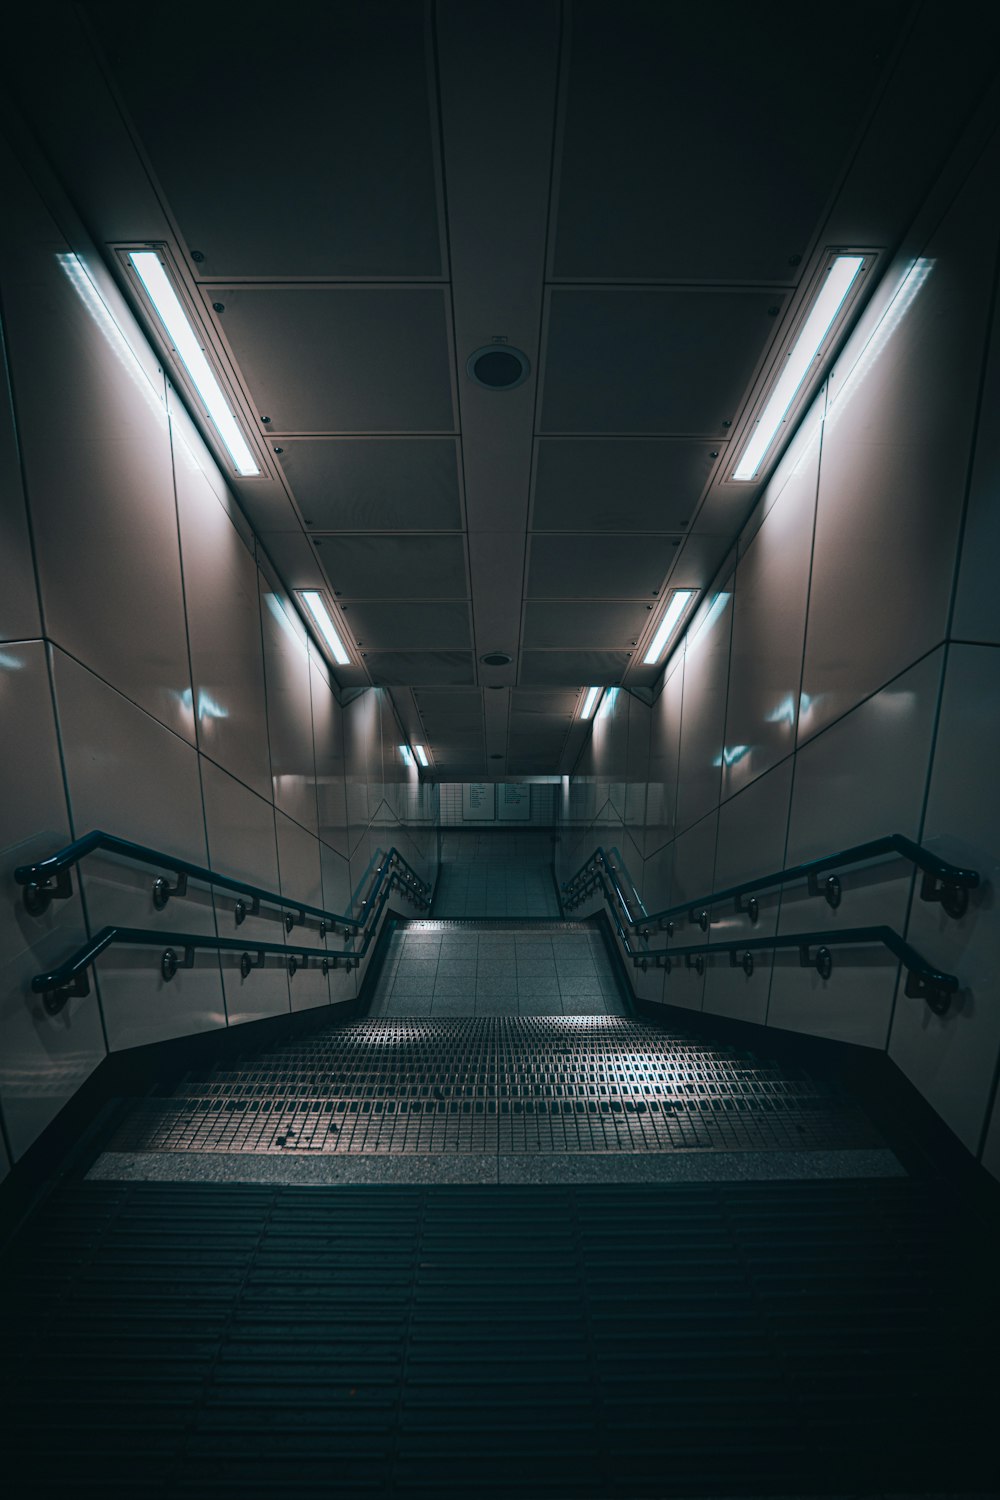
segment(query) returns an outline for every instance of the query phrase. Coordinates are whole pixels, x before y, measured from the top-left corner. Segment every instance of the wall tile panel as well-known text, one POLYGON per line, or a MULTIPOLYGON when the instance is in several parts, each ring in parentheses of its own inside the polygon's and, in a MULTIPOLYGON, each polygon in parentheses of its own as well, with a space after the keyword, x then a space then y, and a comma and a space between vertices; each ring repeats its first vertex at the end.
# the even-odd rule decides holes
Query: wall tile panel
MULTIPOLYGON (((320 843, 320 851, 323 903, 326 909, 336 914, 347 915, 351 904, 350 868, 348 861, 325 844, 320 843)), ((331 1001, 335 1004, 353 998, 358 989, 356 970, 339 966, 328 975, 331 1001)), ((341 955, 349 944, 345 943, 341 929, 335 934, 331 933, 326 942, 332 957, 341 955)))
POLYGON ((212 485, 184 438, 184 424, 175 422, 174 456, 197 735, 200 750, 260 796, 271 798, 271 784, 257 570, 254 559, 213 489, 212 485))
POLYGON ((814 419, 802 444, 795 449, 795 461, 779 472, 784 483, 739 563, 735 575, 732 647, 722 769, 722 797, 731 796, 794 751, 819 462, 819 426, 814 419))
POLYGON ((116 307, 113 316, 19 169, 9 162, 4 175, 7 234, 0 241, 6 331, 21 450, 48 634, 65 649, 171 729, 193 742, 194 728, 164 380, 150 352, 132 332, 130 345, 121 329, 131 321, 116 307))
POLYGON ((72 898, 53 901, 39 918, 28 915, 12 877, 13 868, 51 855, 72 840, 61 771, 45 647, 40 641, 5 645, 0 650, 0 721, 17 730, 0 735, 0 784, 17 792, 0 799, 0 1035, 0 1103, 14 1156, 19 1158, 106 1055, 96 991, 70 1001, 56 1017, 47 1016, 41 999, 30 992, 31 977, 57 966, 86 941, 87 936, 78 878, 74 872, 72 898))
POLYGON ((676 836, 676 799, 684 667, 683 653, 679 651, 677 660, 651 708, 649 780, 645 842, 645 853, 650 855, 676 836))
MULTIPOLYGON (((323 907, 323 890, 319 839, 276 809, 275 818, 282 895, 319 907, 323 907)), ((330 990, 327 976, 311 961, 309 965, 299 968, 288 980, 291 1009, 296 1010, 329 1003, 330 990)), ((294 945, 297 938, 310 948, 327 947, 327 940, 320 936, 317 919, 307 918, 304 925, 296 924, 286 941, 290 958, 296 957, 294 945)), ((331 943, 333 951, 339 951, 339 945, 331 943)))
POLYGON ((934 965, 959 977, 962 988, 958 999, 946 1016, 936 1016, 922 1000, 898 996, 888 1053, 971 1151, 978 1151, 1000 1051, 1000 916, 995 899, 1000 875, 1000 806, 982 795, 995 779, 996 751, 1000 741, 1000 647, 952 646, 948 651, 940 726, 936 743, 922 842, 945 860, 979 870, 982 887, 971 894, 968 912, 959 921, 948 917, 939 904, 923 902, 914 892, 907 935, 911 944, 934 965))
POLYGON ((803 682, 804 707, 800 719, 800 744, 933 648, 945 636, 968 467, 1000 219, 995 187, 997 159, 993 152, 968 181, 862 353, 851 344, 831 376, 823 448, 803 682))
POLYGON ((316 836, 317 832, 316 774, 314 757, 309 656, 305 631, 293 610, 284 608, 282 597, 260 572, 259 577, 264 650, 264 669, 274 806, 316 836))
MULTIPOLYGON (((203 757, 201 769, 210 864, 213 871, 275 892, 280 890, 273 806, 203 757)), ((280 961, 271 958, 263 969, 255 969, 244 979, 240 967, 241 953, 221 953, 220 960, 229 1025, 289 1010, 288 980, 280 961)), ((279 908, 263 904, 260 916, 248 915, 238 927, 235 920, 236 894, 216 889, 213 895, 219 936, 244 940, 252 954, 254 940, 283 943, 284 929, 279 908)))
POLYGON ((319 839, 344 858, 349 854, 343 734, 343 710, 338 703, 322 668, 313 659, 310 664, 313 730, 319 839))
MULTIPOLYGON (((783 868, 792 779, 792 760, 788 759, 721 806, 713 887, 720 890, 783 868)), ((765 951, 754 951, 752 975, 732 966, 727 955, 712 960, 706 975, 704 1010, 764 1023, 769 995, 771 956, 765 951)), ((736 911, 735 898, 715 905, 711 913, 710 943, 773 936, 777 927, 781 887, 757 892, 759 915, 756 924, 736 911)))
POLYGON ((951 634, 959 640, 1000 644, 1000 610, 997 606, 996 559, 1000 552, 1000 425, 996 415, 1000 408, 1000 302, 998 298, 995 306, 988 361, 977 425, 975 452, 962 543, 956 602, 951 634))
MULTIPOLYGON (((918 837, 932 735, 937 710, 943 655, 942 648, 907 672, 800 750, 796 757, 787 853, 788 864, 813 859, 891 832, 918 837)), ((822 981, 812 969, 800 969, 795 951, 778 956, 772 981, 769 1024, 814 1032, 874 1046, 884 1046, 898 967, 895 959, 881 947, 833 950, 834 969, 830 981, 822 981)), ((838 871, 843 891, 841 905, 833 910, 821 895, 811 896, 804 882, 786 888, 782 898, 779 929, 782 933, 884 924, 903 932, 912 880, 912 866, 902 858, 892 857, 838 871)))
MULTIPOLYGON (((207 854, 197 751, 57 648, 53 650, 53 675, 75 836, 97 828, 206 866, 207 854)), ((217 953, 199 951, 193 970, 180 970, 169 983, 159 972, 160 949, 111 947, 97 962, 100 997, 110 1049, 115 1050, 226 1024, 217 953)), ((215 935, 216 929, 211 889, 195 884, 160 911, 153 906, 152 887, 157 872, 113 855, 100 853, 89 857, 83 869, 83 889, 91 931, 115 925, 215 935)))
POLYGON ((676 816, 678 829, 688 829, 717 805, 720 796, 732 615, 732 588, 728 584, 718 593, 716 604, 705 610, 700 627, 686 641, 676 816))
POLYGON ((11 402, 2 332, 0 325, 0 495, 4 496, 0 509, 0 641, 37 638, 42 634, 34 567, 11 402))

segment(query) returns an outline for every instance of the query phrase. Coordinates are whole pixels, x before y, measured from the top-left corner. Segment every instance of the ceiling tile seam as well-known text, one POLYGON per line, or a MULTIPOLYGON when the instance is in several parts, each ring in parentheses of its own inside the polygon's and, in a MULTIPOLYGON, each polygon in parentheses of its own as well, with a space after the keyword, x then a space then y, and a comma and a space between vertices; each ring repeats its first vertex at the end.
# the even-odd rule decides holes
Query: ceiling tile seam
POLYGON ((615 277, 604 278, 596 277, 579 278, 550 275, 545 284, 547 289, 594 290, 604 290, 620 288, 624 290, 667 289, 689 290, 702 288, 723 291, 781 291, 794 290, 797 284, 787 278, 771 280, 762 279, 750 282, 721 278, 665 278, 645 277, 641 278, 615 277))
POLYGON ((436 29, 436 15, 433 0, 424 0, 423 31, 428 133, 432 143, 431 155, 439 248, 441 260, 442 280, 450 285, 451 275, 450 238, 447 214, 443 140, 443 119, 441 111, 440 76, 436 29))
MULTIPOLYGON (((464 543, 463 553, 472 631, 473 672, 477 674, 480 646, 476 634, 471 585, 471 558, 468 540, 467 483, 462 425, 461 385, 458 377, 459 363, 453 280, 449 277, 445 302, 453 404, 456 426, 453 436, 458 438, 458 475, 464 543)), ((436 7, 428 3, 425 9, 425 28, 428 56, 433 56, 433 118, 434 156, 443 250, 443 263, 452 268, 451 233, 444 145, 444 120, 436 7)))
POLYGON ((451 284, 448 276, 413 276, 402 280, 397 276, 360 275, 356 276, 343 275, 331 277, 284 274, 272 277, 264 275, 213 275, 198 275, 197 286, 210 291, 223 290, 230 287, 246 290, 279 290, 286 288, 293 290, 322 290, 341 287, 356 288, 372 287, 381 289, 442 288, 451 284))
POLYGON ((423 439, 444 438, 461 439, 461 431, 456 427, 451 429, 423 428, 419 430, 405 429, 383 429, 379 430, 359 429, 287 429, 269 425, 265 435, 268 439, 281 438, 293 442, 297 440, 352 439, 423 439))
POLYGON ((629 429, 572 430, 562 429, 542 429, 536 427, 532 435, 536 443, 543 441, 571 441, 582 442, 627 441, 687 443, 702 443, 717 442, 724 447, 729 440, 717 432, 693 431, 665 432, 661 430, 629 429))
POLYGON ((722 282, 699 279, 644 280, 636 281, 614 279, 610 281, 590 280, 564 282, 551 278, 545 282, 546 291, 559 291, 563 286, 575 292, 590 290, 601 291, 620 289, 624 292, 640 292, 647 289, 689 291, 703 288, 717 292, 722 295, 753 293, 778 289, 794 292, 800 283, 793 279, 775 282, 761 281, 726 281, 722 282))
MULTIPOLYGON (((547 349, 548 327, 546 281, 554 254, 556 213, 566 121, 570 8, 566 3, 559 3, 559 33, 556 51, 556 72, 550 140, 549 179, 546 207, 546 219, 541 268, 541 290, 537 339, 538 358, 532 404, 531 433, 528 479, 528 502, 525 514, 521 587, 522 604, 517 641, 514 645, 515 683, 521 676, 524 646, 525 610, 528 594, 530 536, 533 513, 537 451, 535 436, 540 418, 547 349)), ((510 753, 511 716, 508 703, 506 749, 510 753)))

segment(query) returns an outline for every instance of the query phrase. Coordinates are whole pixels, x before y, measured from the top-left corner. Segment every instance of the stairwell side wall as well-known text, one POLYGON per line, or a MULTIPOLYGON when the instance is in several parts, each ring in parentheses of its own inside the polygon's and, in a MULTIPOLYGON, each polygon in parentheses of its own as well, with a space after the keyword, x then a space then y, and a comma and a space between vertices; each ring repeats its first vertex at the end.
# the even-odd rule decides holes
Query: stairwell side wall
POLYGON ((675 942, 705 942, 704 974, 681 966, 637 975, 637 993, 671 1004, 885 1049, 964 1143, 1000 1176, 1000 1119, 995 1102, 1000 1034, 1000 924, 995 895, 1000 863, 1000 801, 996 794, 996 751, 1000 738, 1000 614, 994 576, 1000 521, 1000 451, 995 414, 1000 385, 1000 335, 996 307, 1000 213, 992 186, 1000 169, 1000 147, 994 137, 934 219, 915 224, 764 490, 738 542, 666 667, 650 710, 628 693, 609 694, 562 798, 559 875, 566 880, 599 842, 620 849, 633 882, 652 911, 890 832, 900 832, 981 873, 983 882, 960 921, 922 900, 911 866, 895 858, 842 871, 843 899, 836 911, 801 885, 762 895, 756 927, 729 905, 711 909, 708 934, 679 922, 675 942), (906 935, 928 960, 959 975, 962 993, 944 1018, 905 994, 898 963, 881 949, 835 949, 830 979, 800 966, 797 952, 757 954, 750 978, 710 949, 724 939, 884 923, 906 935))
MULTIPOLYGON (((150 891, 156 873, 101 854, 73 876, 73 894, 36 919, 26 913, 10 873, 97 827, 336 912, 360 911, 380 852, 395 843, 425 879, 436 877, 436 790, 392 757, 399 734, 389 694, 372 687, 343 707, 330 675, 148 343, 93 251, 57 224, 11 148, 0 142, 6 209, 0 251, 3 364, 0 370, 0 777, 0 1110, 4 1139, 0 1173, 26 1150, 110 1051, 349 999, 364 971, 289 970, 277 956, 243 980, 238 957, 202 952, 167 984, 159 975, 160 950, 110 949, 99 959, 91 991, 51 1018, 28 985, 108 923, 235 937, 234 898, 194 887, 156 912, 150 891)), ((285 941, 280 917, 248 917, 237 933, 248 941, 285 941)))

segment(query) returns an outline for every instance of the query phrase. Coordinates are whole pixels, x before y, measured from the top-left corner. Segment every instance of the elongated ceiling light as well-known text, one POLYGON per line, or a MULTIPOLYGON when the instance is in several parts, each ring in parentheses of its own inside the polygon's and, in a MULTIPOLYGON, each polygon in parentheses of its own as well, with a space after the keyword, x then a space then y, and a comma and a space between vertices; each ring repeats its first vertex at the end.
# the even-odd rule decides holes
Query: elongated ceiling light
POLYGON ((425 768, 429 766, 429 761, 424 746, 420 744, 415 744, 413 748, 420 765, 425 768))
POLYGON ((322 592, 315 590, 297 590, 296 594, 335 661, 340 665, 350 665, 350 658, 335 627, 322 592))
POLYGON ((409 746, 404 744, 398 746, 404 764, 409 767, 414 766, 414 762, 413 755, 409 746))
POLYGON ((581 719, 586 720, 590 718, 600 691, 600 686, 591 686, 588 690, 581 709, 580 715, 581 719))
POLYGON ((152 251, 129 251, 129 259, 167 336, 177 353, 239 475, 246 477, 260 474, 260 469, 215 374, 211 368, 204 350, 158 255, 152 251))
POLYGON ((787 357, 783 372, 773 390, 732 475, 734 480, 749 481, 754 479, 801 387, 809 375, 812 366, 864 263, 864 257, 859 255, 842 255, 834 258, 807 320, 787 357))
POLYGON ((643 659, 644 664, 649 665, 658 663, 670 639, 674 633, 689 602, 695 597, 697 590, 675 590, 667 609, 643 659))

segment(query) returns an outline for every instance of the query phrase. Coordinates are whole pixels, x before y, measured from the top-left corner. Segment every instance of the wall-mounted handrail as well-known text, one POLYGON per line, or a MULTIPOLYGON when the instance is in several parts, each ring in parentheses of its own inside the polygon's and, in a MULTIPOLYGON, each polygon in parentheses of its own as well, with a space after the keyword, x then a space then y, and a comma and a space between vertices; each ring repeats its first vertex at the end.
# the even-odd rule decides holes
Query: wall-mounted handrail
POLYGON ((386 876, 388 862, 384 860, 371 893, 364 904, 370 906, 360 946, 335 955, 329 949, 303 945, 219 937, 214 935, 172 932, 156 929, 106 926, 65 961, 47 973, 32 977, 31 991, 41 995, 48 1014, 57 1014, 72 997, 90 994, 88 971, 100 954, 113 945, 165 946, 159 962, 161 977, 169 982, 180 968, 193 968, 195 951, 241 952, 241 972, 245 980, 255 968, 261 967, 267 954, 278 954, 286 958, 290 975, 316 959, 324 975, 342 963, 347 969, 359 967, 377 933, 378 922, 394 887, 402 889, 409 899, 417 899, 422 906, 429 904, 425 896, 414 898, 408 879, 393 870, 386 876), (183 957, 178 956, 177 949, 183 950, 183 957))
MULTIPOLYGON (((600 848, 574 879, 586 878, 585 894, 600 888, 610 909, 619 938, 633 965, 646 970, 650 960, 670 971, 674 959, 684 958, 686 965, 704 973, 705 961, 714 954, 728 953, 734 965, 737 953, 744 955, 742 966, 749 977, 753 970, 753 952, 760 949, 798 948, 802 965, 815 967, 823 979, 829 978, 833 967, 830 947, 881 944, 901 960, 907 971, 905 993, 911 998, 923 998, 936 1014, 946 1014, 960 985, 957 977, 932 967, 900 934, 886 925, 781 934, 767 937, 676 945, 669 948, 637 950, 631 945, 638 925, 629 915, 618 885, 605 878, 604 865, 608 855, 600 848), (629 921, 624 925, 614 906, 620 903, 629 921)), ((736 893, 732 890, 706 899, 704 910, 715 901, 736 893)), ((675 911, 691 915, 687 902, 675 911)), ((637 933, 645 940, 650 934, 645 926, 637 933)), ((978 885, 977 872, 962 872, 974 876, 978 885)), ((672 922, 666 931, 672 937, 672 922)), ((829 867, 824 860, 815 863, 829 867)), ((707 919, 702 930, 707 932, 707 919)))
MULTIPOLYGON (((633 956, 638 967, 645 969, 650 958, 669 972, 673 959, 695 956, 705 959, 716 953, 729 953, 734 967, 736 956, 751 955, 754 951, 784 948, 798 948, 802 967, 815 967, 823 978, 829 978, 833 967, 829 949, 834 946, 882 945, 901 961, 907 970, 906 995, 926 999, 931 1008, 941 1015, 949 1009, 951 996, 960 988, 956 975, 935 969, 895 930, 884 924, 855 928, 803 932, 748 939, 674 946, 669 949, 649 950, 633 956)), ((752 956, 749 964, 744 960, 741 965, 749 977, 753 970, 752 956)))
MULTIPOLYGON (((953 865, 903 835, 895 833, 835 852, 819 859, 800 863, 711 893, 647 915, 633 912, 616 879, 613 883, 617 898, 630 925, 637 930, 642 923, 664 926, 677 917, 685 917, 707 927, 707 909, 720 902, 735 898, 738 910, 757 920, 753 912, 742 905, 742 899, 755 892, 803 879, 813 884, 819 874, 890 853, 900 854, 924 872, 920 893, 921 900, 939 902, 948 915, 958 918, 967 910, 969 890, 977 888, 981 882, 978 871, 953 865)), ((571 908, 580 902, 575 887, 593 881, 597 866, 603 865, 612 876, 617 873, 604 848, 600 847, 561 888, 572 898, 566 904, 571 908)), ((839 882, 829 883, 823 893, 831 905, 839 905, 840 895, 839 882)))
MULTIPOLYGON (((100 830, 93 830, 44 860, 14 870, 14 880, 24 888, 24 906, 33 915, 41 915, 53 899, 64 899, 72 894, 71 869, 96 850, 108 851, 173 874, 177 883, 172 887, 162 875, 153 882, 153 900, 157 910, 165 907, 171 896, 185 894, 188 879, 195 879, 216 888, 232 891, 251 898, 250 906, 237 902, 236 925, 240 925, 247 915, 257 915, 262 901, 284 911, 286 930, 290 931, 296 920, 303 926, 308 916, 319 920, 322 935, 340 925, 348 936, 362 928, 367 918, 334 913, 276 892, 213 871, 193 863, 100 830)), ((374 900, 386 872, 395 865, 406 873, 402 878, 395 869, 393 873, 425 903, 431 887, 421 880, 395 847, 390 849, 378 869, 378 878, 364 905, 374 900)))

